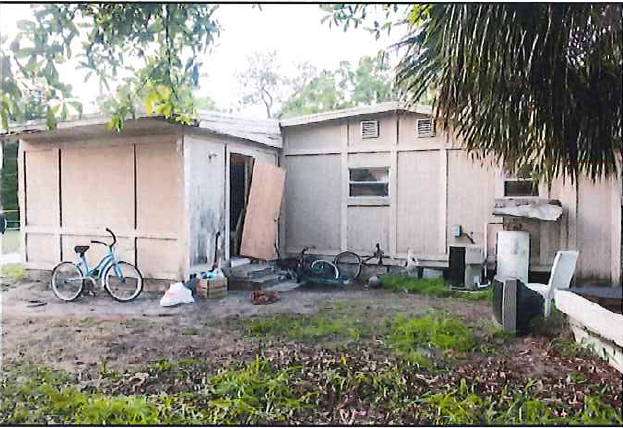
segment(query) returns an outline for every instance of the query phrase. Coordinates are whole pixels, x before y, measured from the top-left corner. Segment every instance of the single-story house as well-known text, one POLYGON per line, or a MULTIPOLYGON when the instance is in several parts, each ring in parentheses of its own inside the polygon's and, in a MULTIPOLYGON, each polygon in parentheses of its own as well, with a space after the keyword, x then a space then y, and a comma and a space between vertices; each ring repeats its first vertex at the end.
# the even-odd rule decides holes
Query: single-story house
MULTIPOLYGON (((369 255, 377 242, 394 263, 403 263, 410 248, 426 266, 448 266, 449 246, 477 243, 485 248, 488 264, 495 269, 496 232, 507 226, 530 232, 530 271, 548 273, 558 249, 580 249, 576 280, 619 285, 621 278, 622 185, 620 177, 594 182, 583 178, 574 183, 557 180, 550 186, 540 183, 536 191, 530 180, 506 175, 500 165, 472 160, 453 137, 437 129, 427 106, 408 107, 398 102, 386 103, 282 120, 254 120, 206 112, 194 126, 183 126, 152 117, 127 122, 121 134, 109 131, 103 118, 60 123, 58 130, 48 131, 33 125, 15 129, 20 140, 19 175, 24 262, 27 268, 51 269, 60 260, 74 257, 72 246, 105 236, 104 227, 111 227, 120 238, 119 254, 138 265, 147 278, 186 279, 190 273, 211 266, 216 256, 223 262, 239 255, 268 259, 276 257, 275 245, 284 253, 295 254, 305 247, 314 247, 309 252, 329 257, 347 249, 369 255), (522 197, 561 201, 563 214, 557 222, 522 218, 510 220, 493 215, 494 200, 522 197)), ((89 254, 93 259, 103 249, 95 248, 89 254)))

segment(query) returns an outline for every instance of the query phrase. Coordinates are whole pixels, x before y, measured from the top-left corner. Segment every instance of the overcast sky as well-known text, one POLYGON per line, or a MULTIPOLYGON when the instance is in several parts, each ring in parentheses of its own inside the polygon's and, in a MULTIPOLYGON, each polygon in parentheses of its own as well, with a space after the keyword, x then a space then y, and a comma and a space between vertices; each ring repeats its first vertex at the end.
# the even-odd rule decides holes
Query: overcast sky
MULTIPOLYGON (((208 57, 204 58, 202 72, 209 75, 201 80, 200 94, 210 95, 221 108, 234 108, 240 94, 240 89, 234 76, 236 72, 244 67, 246 57, 256 51, 276 50, 283 72, 292 75, 295 65, 301 62, 308 61, 319 69, 337 67, 340 61, 345 60, 355 63, 364 55, 375 55, 379 50, 387 47, 392 41, 384 36, 378 41, 369 33, 361 29, 351 29, 347 32, 320 22, 325 14, 318 5, 263 5, 260 10, 249 5, 224 5, 220 5, 217 15, 223 29, 215 49, 208 57)), ((8 35, 10 39, 16 32, 16 21, 30 17, 30 6, 26 4, 0 4, 0 26, 3 35, 8 35)), ((63 81, 74 84, 76 94, 83 94, 83 102, 92 101, 97 93, 97 80, 82 85, 80 76, 67 76, 63 81)), ((243 115, 262 117, 265 109, 258 107, 244 110, 243 115)), ((71 66, 65 73, 74 73, 71 66)))

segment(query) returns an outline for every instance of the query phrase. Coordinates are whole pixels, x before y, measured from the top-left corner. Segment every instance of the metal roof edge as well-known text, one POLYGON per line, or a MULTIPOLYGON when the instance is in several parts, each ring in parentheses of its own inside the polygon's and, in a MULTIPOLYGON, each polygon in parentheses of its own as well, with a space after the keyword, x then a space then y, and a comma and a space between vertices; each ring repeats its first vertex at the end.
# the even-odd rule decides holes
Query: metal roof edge
POLYGON ((403 102, 392 101, 368 106, 357 107, 334 111, 283 119, 280 120, 281 128, 286 127, 303 125, 358 116, 364 115, 384 113, 394 111, 406 111, 428 115, 432 115, 432 107, 425 105, 410 105, 403 102))

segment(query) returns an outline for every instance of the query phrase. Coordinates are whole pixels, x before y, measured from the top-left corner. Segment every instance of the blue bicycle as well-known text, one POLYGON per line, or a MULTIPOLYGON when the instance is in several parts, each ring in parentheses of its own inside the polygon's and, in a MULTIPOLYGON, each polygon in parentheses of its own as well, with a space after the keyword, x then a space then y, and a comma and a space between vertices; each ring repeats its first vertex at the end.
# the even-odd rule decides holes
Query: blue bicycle
POLYGON ((74 250, 81 260, 78 264, 67 261, 60 262, 52 272, 51 286, 54 293, 59 299, 66 301, 72 301, 78 298, 83 292, 88 281, 91 286, 85 289, 95 296, 96 281, 99 279, 103 288, 115 299, 122 302, 128 302, 139 296, 143 288, 143 277, 138 268, 132 264, 122 261, 118 261, 114 253, 114 247, 117 242, 116 235, 109 229, 105 229, 112 236, 113 242, 109 244, 92 239, 91 243, 108 246, 108 254, 103 257, 92 270, 88 266, 85 255, 90 246, 75 246, 74 250))

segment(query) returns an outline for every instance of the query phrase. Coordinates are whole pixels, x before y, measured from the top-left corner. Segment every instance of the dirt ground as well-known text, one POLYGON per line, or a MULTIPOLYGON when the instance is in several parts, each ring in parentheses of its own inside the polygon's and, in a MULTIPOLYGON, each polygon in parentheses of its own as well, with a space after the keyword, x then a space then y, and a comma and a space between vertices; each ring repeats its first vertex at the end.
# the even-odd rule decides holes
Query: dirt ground
POLYGON ((103 289, 96 297, 83 296, 74 302, 61 302, 52 293, 47 278, 43 277, 38 281, 24 280, 16 284, 3 286, 1 294, 2 341, 0 346, 4 363, 23 361, 49 365, 72 372, 104 362, 113 370, 163 359, 182 358, 206 358, 214 360, 243 353, 249 343, 243 339, 240 329, 231 328, 232 324, 253 316, 279 313, 310 314, 322 311, 331 311, 334 306, 345 307, 352 316, 360 317, 363 322, 399 313, 424 313, 430 310, 445 310, 474 323, 491 317, 489 303, 480 301, 463 301, 459 304, 452 299, 440 299, 368 289, 355 285, 345 288, 317 285, 305 285, 296 289, 280 293, 281 301, 268 305, 257 306, 250 303, 250 292, 230 292, 227 297, 220 299, 202 299, 193 304, 164 308, 158 304, 162 293, 144 291, 134 302, 122 303, 112 300, 103 289))

